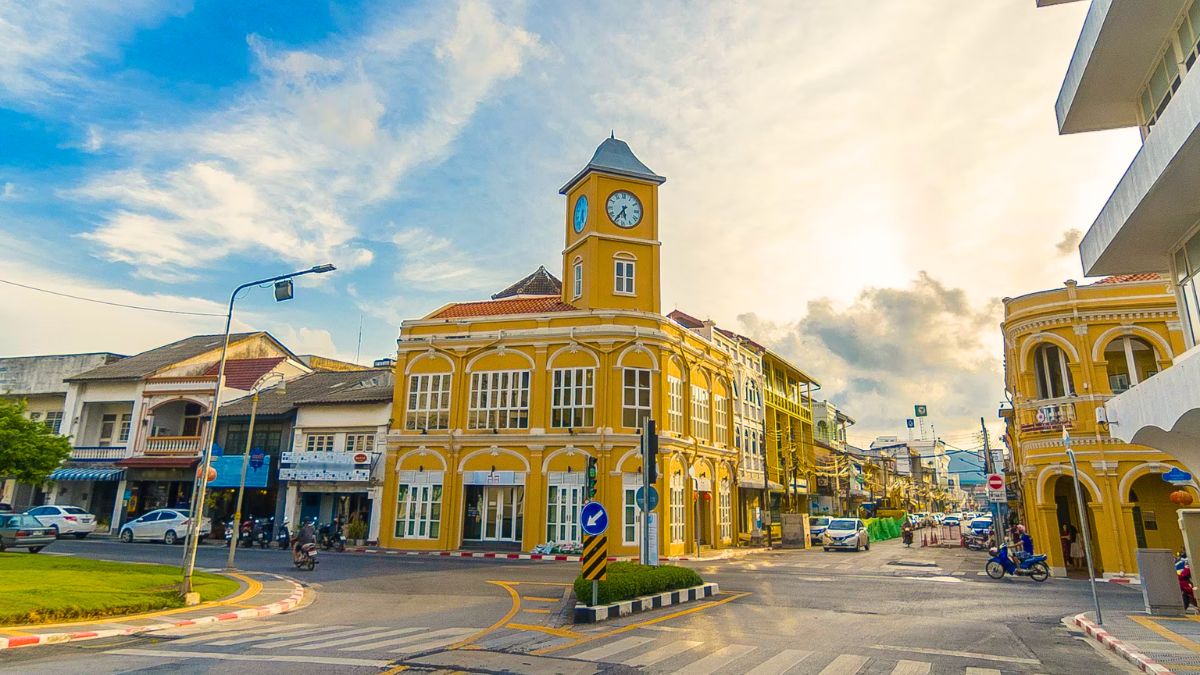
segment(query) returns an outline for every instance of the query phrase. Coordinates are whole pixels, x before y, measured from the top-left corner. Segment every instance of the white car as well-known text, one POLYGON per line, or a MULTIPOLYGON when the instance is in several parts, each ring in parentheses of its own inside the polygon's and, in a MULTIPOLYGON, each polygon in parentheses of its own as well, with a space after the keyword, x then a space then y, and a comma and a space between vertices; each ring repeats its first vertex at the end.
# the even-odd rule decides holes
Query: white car
POLYGON ((56 537, 69 534, 81 539, 94 532, 96 528, 96 517, 78 506, 46 505, 29 509, 24 513, 35 517, 44 525, 54 529, 56 537))
MULTIPOLYGON (((126 523, 120 529, 119 537, 122 542, 129 543, 136 540, 159 541, 168 544, 183 543, 190 528, 194 527, 187 513, 173 509, 158 509, 126 523)), ((210 533, 211 528, 206 520, 201 523, 198 536, 202 537, 210 533)))
POLYGON ((857 518, 835 518, 829 522, 823 535, 822 544, 824 550, 829 551, 833 549, 849 549, 857 551, 861 549, 870 550, 869 536, 862 520, 857 518))

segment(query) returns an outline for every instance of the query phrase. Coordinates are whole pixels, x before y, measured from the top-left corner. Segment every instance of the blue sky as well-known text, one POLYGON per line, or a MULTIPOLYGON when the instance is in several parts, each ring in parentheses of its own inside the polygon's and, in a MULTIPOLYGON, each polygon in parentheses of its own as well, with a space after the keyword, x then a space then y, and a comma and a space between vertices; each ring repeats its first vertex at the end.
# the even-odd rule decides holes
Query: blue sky
MULTIPOLYGON (((246 296, 239 319, 244 326, 269 329, 296 350, 354 358, 362 322, 362 361, 392 353, 398 324, 451 300, 482 298, 543 264, 558 273, 565 209, 557 188, 580 168, 611 129, 668 182, 662 189, 664 303, 751 333, 791 355, 861 422, 852 439, 895 431, 918 398, 944 419, 938 429, 968 432, 1001 398, 998 298, 1048 287, 1080 274, 1072 240, 1088 225, 1137 146, 1135 132, 1057 137, 1052 104, 1086 4, 1036 10, 1031 2, 964 3, 954 0, 820 0, 720 7, 679 2, 576 4, 463 0, 455 2, 309 2, 117 2, 0 3, 0 212, 0 279, 113 301, 185 311, 220 313, 229 289, 241 281, 331 261, 340 271, 299 285, 296 301, 274 306, 265 290, 246 296)), ((194 332, 220 330, 219 318, 154 314, 85 304, 4 285, 0 305, 0 354, 107 350, 132 353, 194 332)))

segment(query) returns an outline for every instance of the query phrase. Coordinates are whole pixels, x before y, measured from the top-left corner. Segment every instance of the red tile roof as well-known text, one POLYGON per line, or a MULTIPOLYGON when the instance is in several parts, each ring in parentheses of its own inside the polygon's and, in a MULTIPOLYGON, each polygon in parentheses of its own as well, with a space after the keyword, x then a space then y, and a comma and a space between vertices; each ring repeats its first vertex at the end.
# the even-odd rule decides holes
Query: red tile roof
MULTIPOLYGON (((278 364, 284 361, 284 357, 268 357, 270 358, 230 359, 226 361, 225 373, 226 387, 249 391, 261 376, 269 372, 278 364)), ((214 376, 218 374, 219 362, 214 364, 203 374, 207 376, 214 376)))
POLYGON ((1125 283, 1149 281, 1157 281, 1165 279, 1160 273, 1138 273, 1136 274, 1126 274, 1110 276, 1094 283, 1099 284, 1106 284, 1125 283))
POLYGON ((689 329, 695 329, 704 327, 704 321, 703 321, 677 309, 675 309, 666 316, 674 320, 682 326, 689 329))
POLYGON ((521 298, 461 303, 454 304, 428 318, 455 318, 493 316, 517 314, 541 314, 555 312, 577 311, 577 307, 562 301, 558 296, 546 296, 542 297, 521 298))

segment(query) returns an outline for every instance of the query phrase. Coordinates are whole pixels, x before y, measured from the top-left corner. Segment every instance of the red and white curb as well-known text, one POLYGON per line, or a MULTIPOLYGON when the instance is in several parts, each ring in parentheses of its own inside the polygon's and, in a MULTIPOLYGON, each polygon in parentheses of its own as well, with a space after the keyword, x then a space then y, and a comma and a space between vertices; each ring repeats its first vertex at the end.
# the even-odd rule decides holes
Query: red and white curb
MULTIPOLYGON (((295 608, 303 599, 305 591, 301 584, 285 577, 277 577, 293 585, 293 590, 290 596, 286 599, 258 607, 172 622, 163 622, 142 626, 134 626, 118 629, 38 634, 4 638, 0 636, 0 650, 105 638, 135 635, 177 628, 268 616, 288 612, 295 608)), ((119 617, 114 617, 113 622, 120 621, 119 617)))
MULTIPOLYGON (((373 554, 405 556, 424 556, 458 558, 468 558, 510 560, 556 561, 563 562, 580 562, 580 555, 556 554, 541 554, 490 552, 458 551, 412 551, 355 547, 346 549, 346 552, 373 554)), ((689 557, 659 557, 660 561, 675 562, 697 560, 689 557)), ((619 557, 609 556, 608 561, 631 561, 638 560, 636 556, 619 557)))
POLYGON ((1170 670, 1139 651, 1131 645, 1117 638, 1087 618, 1082 612, 1073 618, 1075 625, 1083 629, 1085 633, 1099 642, 1108 649, 1115 652, 1127 661, 1137 667, 1143 672, 1173 675, 1170 670))

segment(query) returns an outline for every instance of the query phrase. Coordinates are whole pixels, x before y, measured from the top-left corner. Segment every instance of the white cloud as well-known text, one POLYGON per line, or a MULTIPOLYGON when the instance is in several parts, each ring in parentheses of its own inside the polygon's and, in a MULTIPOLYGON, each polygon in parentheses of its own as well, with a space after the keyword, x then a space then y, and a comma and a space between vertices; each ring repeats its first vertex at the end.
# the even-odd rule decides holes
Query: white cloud
POLYGON ((16 186, 11 182, 5 182, 0 190, 0 200, 8 200, 16 198, 16 186))
POLYGON ((133 265, 141 276, 188 279, 199 269, 232 254, 269 255, 299 264, 331 262, 346 270, 371 263, 373 252, 360 243, 369 223, 359 222, 362 210, 395 193, 399 184, 415 167, 441 159, 495 85, 515 74, 537 45, 536 38, 519 27, 502 22, 488 4, 465 0, 453 15, 436 16, 417 33, 404 23, 410 16, 389 17, 377 31, 354 42, 332 44, 321 51, 277 50, 261 38, 248 39, 260 72, 260 84, 232 105, 189 127, 105 132, 110 146, 120 146, 138 157, 132 167, 94 178, 74 194, 111 206, 99 227, 85 236, 100 245, 105 258, 133 265), (406 99, 419 84, 433 91, 417 116, 409 109, 420 102, 406 99), (407 65, 424 57, 438 66, 416 78, 407 65))
POLYGON ((485 269, 478 265, 475 258, 466 252, 462 247, 446 238, 433 234, 422 228, 408 228, 395 234, 392 240, 399 254, 399 260, 395 274, 396 280, 405 286, 432 291, 462 291, 498 289, 502 283, 502 278, 496 271, 485 269))

